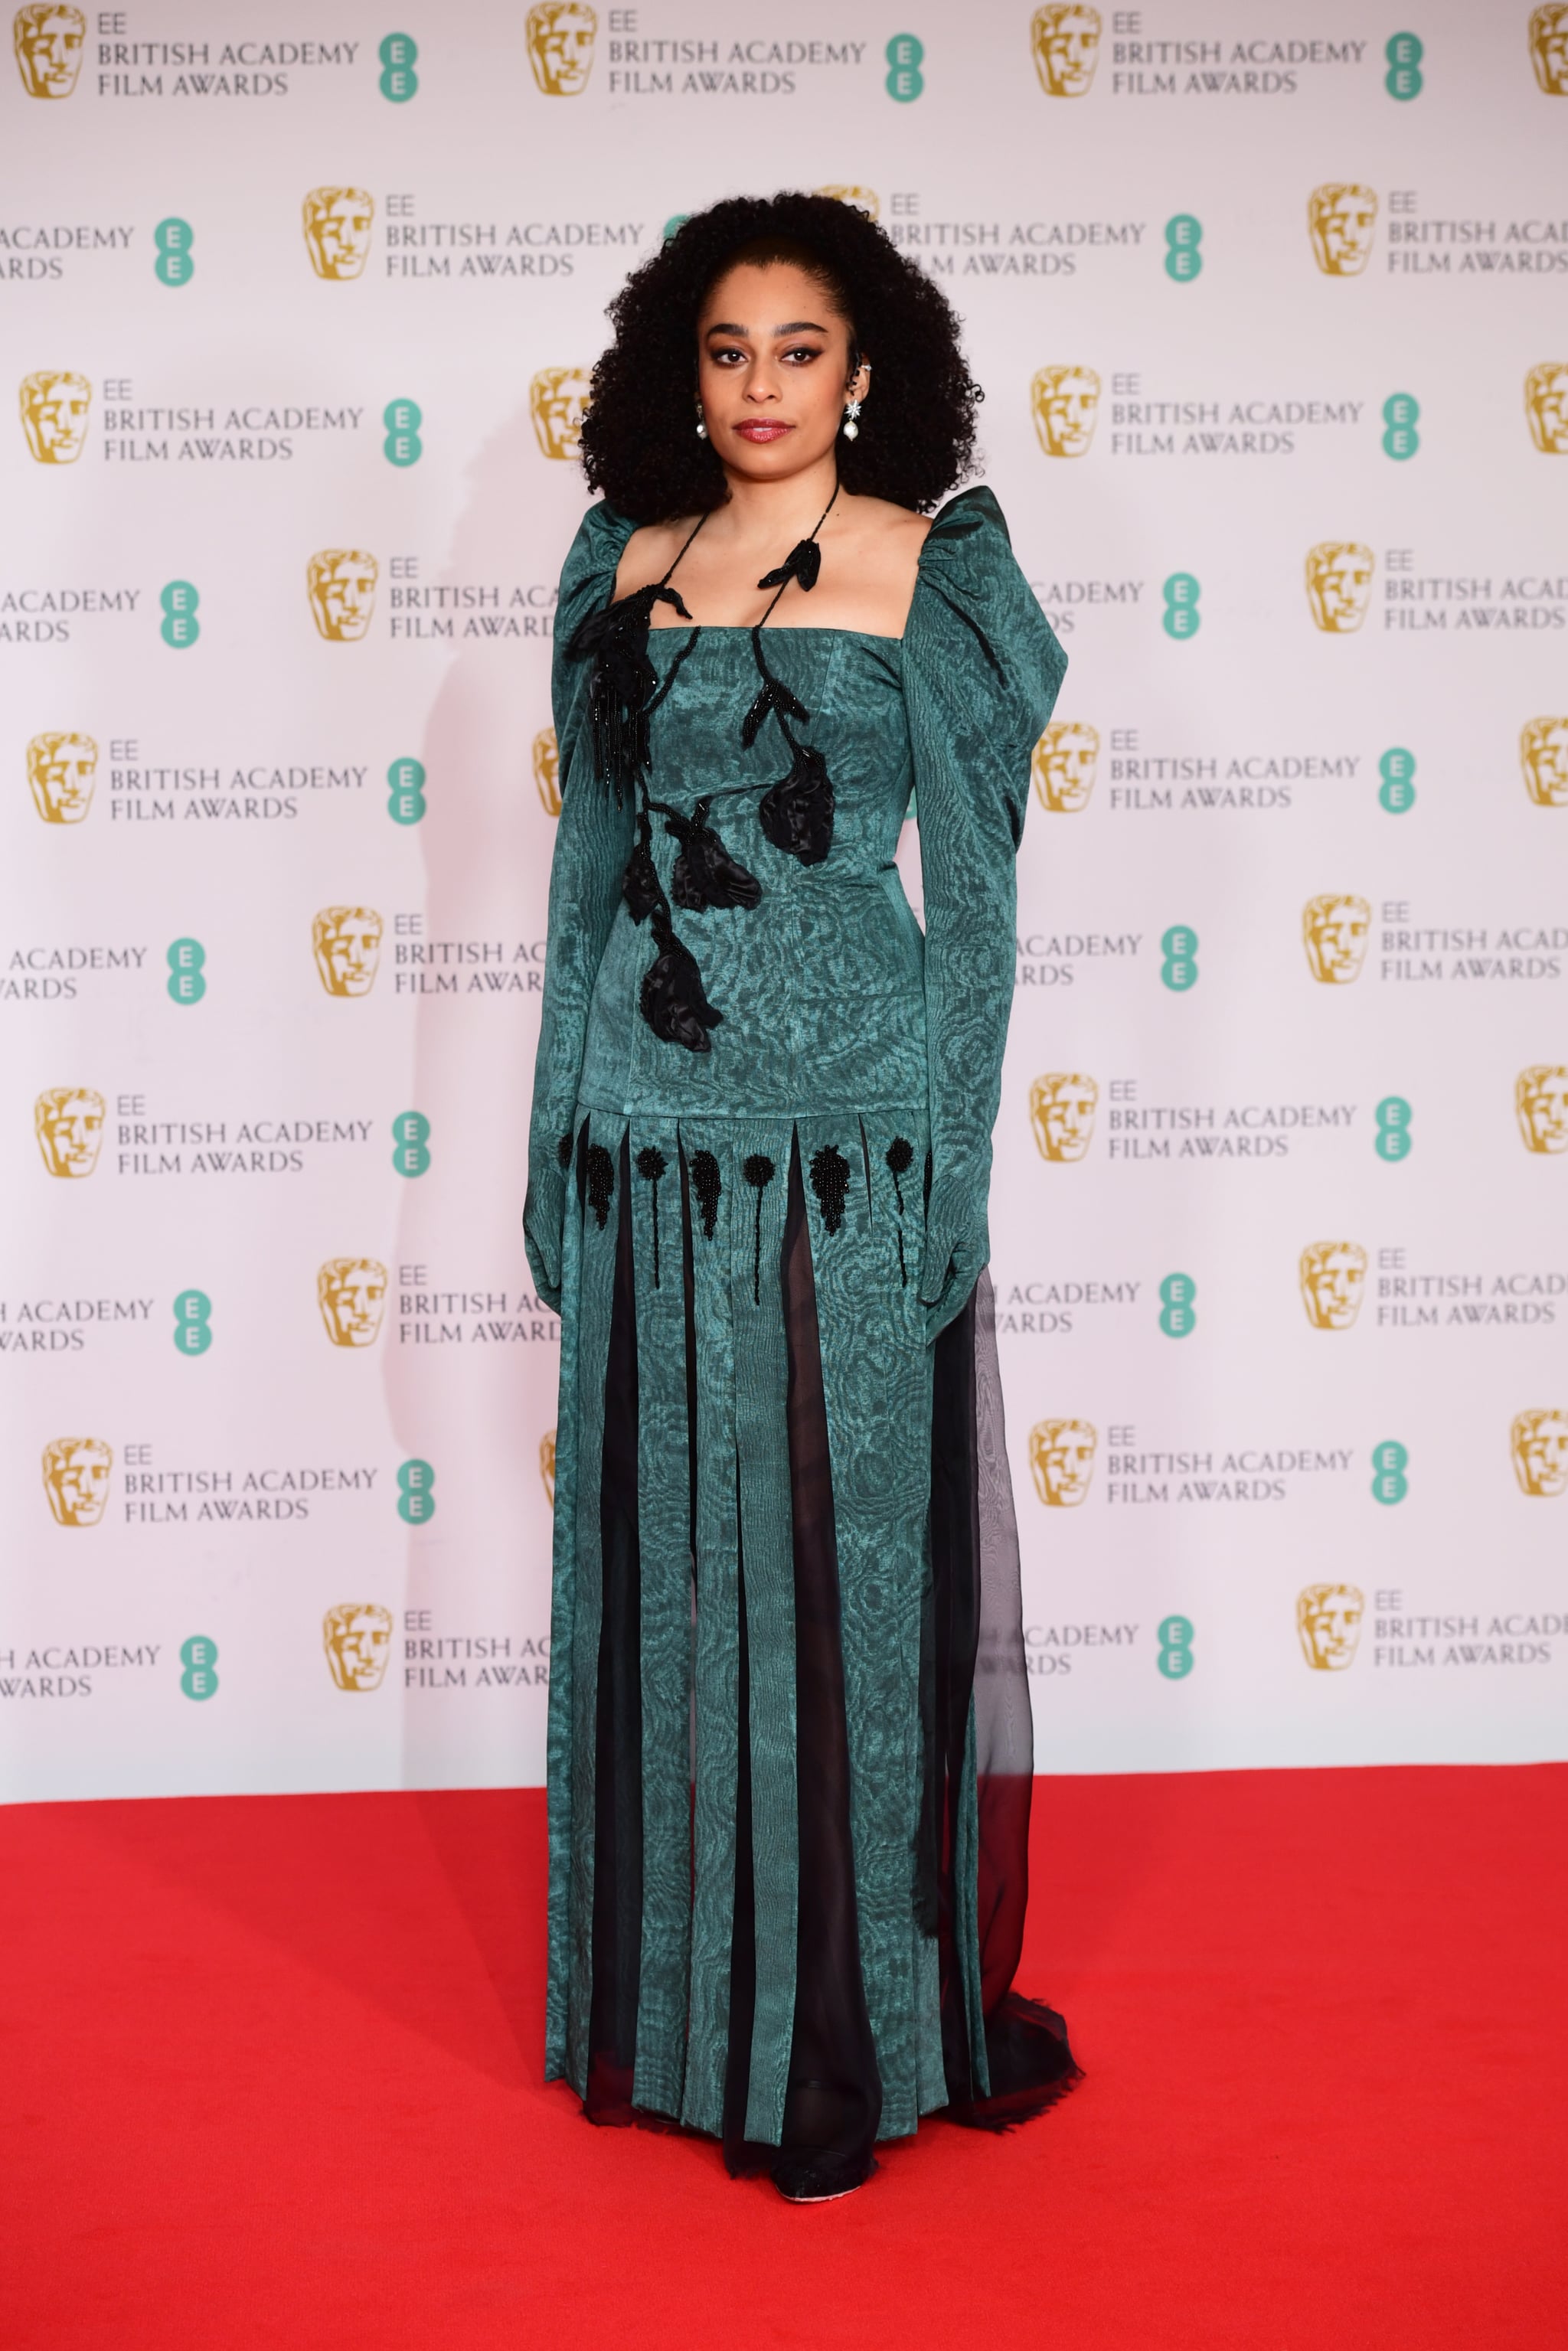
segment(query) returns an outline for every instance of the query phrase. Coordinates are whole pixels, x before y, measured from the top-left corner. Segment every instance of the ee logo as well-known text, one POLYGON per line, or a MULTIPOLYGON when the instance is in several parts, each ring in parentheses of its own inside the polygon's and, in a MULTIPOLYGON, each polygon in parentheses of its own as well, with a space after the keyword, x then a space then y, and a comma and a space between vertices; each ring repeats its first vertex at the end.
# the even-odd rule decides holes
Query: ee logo
POLYGON ((163 616, 160 632, 165 643, 175 649, 186 649, 196 642, 200 634, 200 624, 196 616, 201 596, 194 586, 186 581, 171 581, 161 590, 160 601, 163 616))
POLYGON ((416 44, 411 37, 399 33, 384 37, 379 46, 378 56, 382 68, 379 83, 381 94, 390 101, 399 103, 411 99, 418 92, 418 78, 413 69, 418 52, 416 44))
POLYGON ((1389 69, 1385 78, 1385 89, 1389 95, 1398 100, 1409 100, 1419 95, 1424 85, 1420 67, 1425 47, 1418 37, 1410 33, 1399 33, 1391 37, 1385 44, 1385 55, 1389 69))
POLYGON ((1408 1491, 1408 1483, 1404 1474, 1408 1463, 1407 1450, 1400 1442, 1389 1440, 1374 1447, 1372 1457, 1375 1475, 1371 1489, 1373 1496, 1380 1504, 1392 1505, 1403 1501, 1408 1491))
POLYGON ((387 772, 387 782, 392 793, 388 812, 393 821, 405 825, 418 823, 427 812, 423 789, 427 771, 418 759, 405 758, 393 760, 387 772))
POLYGON ((923 77, 919 69, 924 59, 924 47, 920 40, 912 35, 894 36, 887 44, 884 53, 889 68, 884 86, 889 95, 898 102, 910 102, 919 98, 924 89, 923 77))
POLYGON ((1385 429, 1382 437, 1382 448, 1389 457, 1398 460, 1408 459, 1419 450, 1420 439, 1416 427, 1420 413, 1419 404, 1413 395, 1400 392, 1392 395, 1383 403, 1382 415, 1385 429))
POLYGON ((1375 1117, 1377 1130, 1374 1147, 1378 1156, 1387 1162, 1396 1163, 1408 1155, 1413 1146, 1409 1127, 1412 1113, 1411 1105, 1405 1098, 1391 1095, 1376 1104, 1375 1117))
POLYGON ((1185 992, 1196 984, 1199 976, 1197 955, 1199 941, 1196 931, 1184 924, 1168 927, 1161 940, 1163 960, 1160 976, 1162 984, 1174 992, 1185 992))
POLYGON ((1413 779, 1416 766, 1415 756, 1409 750, 1396 747, 1386 751, 1379 758, 1378 766, 1382 780, 1378 796, 1381 806, 1389 813, 1404 813, 1414 804, 1416 797, 1413 779))
POLYGON ((190 256, 194 235, 188 222, 172 215, 159 223, 154 231, 156 256, 153 271, 160 282, 167 286, 177 287, 186 284, 193 274, 193 261, 190 256))
POLYGON ((185 1005, 199 1002, 204 995, 206 986, 204 970, 205 957, 204 946, 193 938, 183 938, 172 944, 165 954, 170 975, 166 983, 167 992, 175 1003, 185 1005))
POLYGON ((209 1326, 212 1310, 211 1300, 198 1289, 181 1292, 174 1301, 173 1311, 175 1319, 174 1343, 180 1352, 192 1355, 203 1355, 212 1344, 213 1335, 209 1326))
POLYGON ((219 1652, 216 1643, 207 1636, 190 1636, 183 1643, 179 1653, 182 1666, 181 1689, 187 1698, 203 1701, 216 1693, 220 1680, 214 1667, 219 1652))
POLYGON ((1165 233, 1167 248, 1164 265, 1167 276, 1176 282, 1190 282, 1199 275, 1204 265, 1200 248, 1203 234, 1201 223, 1194 215, 1183 214, 1173 216, 1166 224, 1165 233))
POLYGON ((1158 1650, 1156 1663, 1159 1672, 1167 1678, 1183 1678, 1192 1671, 1195 1660, 1192 1646, 1195 1629, 1191 1621, 1181 1614, 1172 1614, 1162 1620, 1157 1629, 1158 1650))
POLYGON ((432 1156, 427 1147, 431 1129, 429 1120, 415 1110, 402 1114, 392 1123, 395 1147, 392 1156, 393 1170, 405 1177, 417 1177, 428 1171, 432 1156))
POLYGON ((1163 590, 1165 608, 1162 624, 1167 635, 1177 640, 1186 640, 1196 635, 1202 623, 1198 607, 1201 591, 1199 583, 1194 575, 1184 572, 1171 574, 1165 581, 1163 590))
POLYGON ((416 464, 423 453, 418 431, 423 420, 421 408, 412 400, 397 399, 389 402, 382 413, 386 436, 383 442, 383 455, 390 463, 401 468, 416 464))
POLYGON ((397 1513, 406 1524, 418 1525, 427 1522, 434 1514, 436 1507, 433 1490, 435 1473, 431 1464, 420 1459, 412 1459, 401 1465, 397 1472, 398 1497, 397 1513))
POLYGON ((1165 1335, 1179 1338, 1189 1334, 1196 1325, 1196 1282, 1184 1273, 1172 1273, 1164 1278, 1158 1287, 1161 1301, 1160 1327, 1165 1335))

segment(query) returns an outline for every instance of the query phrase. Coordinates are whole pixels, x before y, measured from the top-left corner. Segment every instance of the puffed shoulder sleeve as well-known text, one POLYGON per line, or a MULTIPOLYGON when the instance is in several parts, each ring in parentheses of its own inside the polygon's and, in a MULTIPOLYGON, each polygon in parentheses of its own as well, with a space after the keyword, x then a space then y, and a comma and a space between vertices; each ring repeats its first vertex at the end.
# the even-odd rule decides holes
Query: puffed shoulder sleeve
POLYGON ((977 487, 948 502, 926 537, 904 639, 904 688, 912 747, 925 909, 925 985, 933 1175, 919 1291, 933 1335, 960 1309, 988 1255, 988 1205, 993 1128, 1014 982, 1016 943, 1016 856, 1028 804, 1031 752, 1055 703, 1067 659, 1012 553, 1002 512, 990 490, 977 487))
POLYGON ((610 601, 620 559, 633 527, 601 503, 586 514, 562 570, 555 620, 552 670, 552 705, 559 752, 558 778, 561 802, 550 879, 542 1018, 535 1070, 524 1221, 525 1241, 538 1294, 558 1308, 571 1123, 580 1072, 590 1001, 615 910, 621 880, 631 845, 632 814, 593 778, 588 715, 589 662, 570 657, 569 646, 583 618, 610 601))

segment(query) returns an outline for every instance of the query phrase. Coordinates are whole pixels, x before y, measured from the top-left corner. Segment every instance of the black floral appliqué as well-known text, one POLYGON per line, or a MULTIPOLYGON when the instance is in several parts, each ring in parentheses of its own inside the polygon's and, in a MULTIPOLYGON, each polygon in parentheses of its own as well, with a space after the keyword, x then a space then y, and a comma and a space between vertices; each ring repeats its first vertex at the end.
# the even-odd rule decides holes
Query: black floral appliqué
POLYGON ((661 581, 585 615, 567 647, 570 658, 592 660, 588 696, 595 772, 619 806, 650 764, 647 719, 658 681, 648 650, 649 625, 654 602, 669 603, 684 619, 691 617, 678 592, 661 581))
POLYGON ((831 1144, 812 1154, 810 1174, 811 1185, 820 1202, 825 1228, 829 1235, 836 1234, 842 1224, 850 1178, 850 1165, 843 1154, 831 1144))
POLYGON ((638 1151, 634 1163, 639 1176, 650 1184, 652 1190, 653 1278, 655 1288, 660 1285, 659 1183, 668 1169, 665 1155, 656 1145, 645 1145, 638 1151))
POLYGON ((776 849, 797 857, 804 866, 823 862, 831 847, 835 806, 834 791, 822 755, 811 746, 795 743, 791 737, 792 764, 789 773, 771 787, 758 805, 758 820, 765 836, 776 849))
POLYGON ((771 1158, 762 1154, 752 1154, 744 1160, 742 1172, 745 1181, 756 1190, 756 1218, 754 1253, 754 1302, 760 1302, 760 1228, 763 1192, 776 1173, 775 1165, 771 1158))
POLYGON ((681 844, 672 876, 671 893, 676 904, 689 912, 703 912, 712 908, 755 909, 762 895, 760 883, 734 858, 708 822, 710 798, 698 799, 690 820, 660 802, 649 803, 666 818, 665 831, 681 844))
POLYGON ((661 905, 663 895, 652 853, 646 813, 639 817, 639 835, 624 872, 622 882, 622 895, 633 923, 640 925, 661 905))
POLYGON ((661 950, 642 980, 639 1006, 643 1019, 662 1040, 680 1044, 692 1051, 706 1053, 711 1050, 708 1031, 722 1022, 723 1015, 707 1001, 696 959, 674 935, 666 919, 655 912, 653 931, 661 950))
POLYGON ((722 1190, 722 1180, 718 1160, 711 1151, 698 1149, 693 1155, 690 1165, 692 1186, 697 1199, 700 1220, 705 1237, 711 1239, 716 1231, 718 1205, 722 1190))
POLYGON ((614 1164, 609 1150, 601 1144, 591 1143, 585 1155, 585 1174, 588 1202, 595 1217, 600 1229, 604 1230, 614 1189, 614 1164))

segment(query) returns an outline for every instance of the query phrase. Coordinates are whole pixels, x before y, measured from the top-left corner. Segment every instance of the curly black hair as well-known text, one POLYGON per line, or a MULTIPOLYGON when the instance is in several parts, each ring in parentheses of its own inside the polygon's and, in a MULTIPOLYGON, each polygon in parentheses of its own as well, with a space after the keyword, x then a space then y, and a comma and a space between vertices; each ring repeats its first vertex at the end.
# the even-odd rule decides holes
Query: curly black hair
POLYGON ((973 471, 975 410, 983 394, 969 375, 958 340, 958 322, 943 292, 857 207, 831 197, 787 191, 772 196, 727 199, 689 217, 656 255, 632 273, 609 308, 615 339, 596 364, 580 445, 588 481, 626 519, 643 524, 715 509, 727 496, 721 460, 695 430, 697 318, 706 292, 742 247, 748 260, 789 259, 811 269, 851 324, 852 366, 862 349, 875 362, 874 386, 856 439, 838 444, 838 469, 844 489, 926 511, 973 471))

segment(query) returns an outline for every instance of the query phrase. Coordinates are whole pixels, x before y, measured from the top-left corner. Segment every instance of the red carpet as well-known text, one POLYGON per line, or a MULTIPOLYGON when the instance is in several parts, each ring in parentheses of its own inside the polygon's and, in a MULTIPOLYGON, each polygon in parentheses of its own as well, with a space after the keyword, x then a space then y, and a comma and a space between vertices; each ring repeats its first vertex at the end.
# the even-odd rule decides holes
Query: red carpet
POLYGON ((487 1793, 52 1805, 0 1813, 5 2205, 0 2332, 6 2351, 314 2351, 624 2346, 631 2351, 751 2351, 751 2346, 1117 2346, 1117 2351, 1555 2351, 1568 2340, 1568 2082, 1563 2005, 1568 1766, 1068 1780, 1039 1787, 1033 1938, 1022 1981, 1065 2009, 1089 2079, 1055 2113, 1005 2140, 930 2125, 856 2199, 814 2210, 784 2208, 766 2184, 732 2184, 706 2144, 589 2127, 563 2089, 540 2083, 542 1798, 487 1793))

